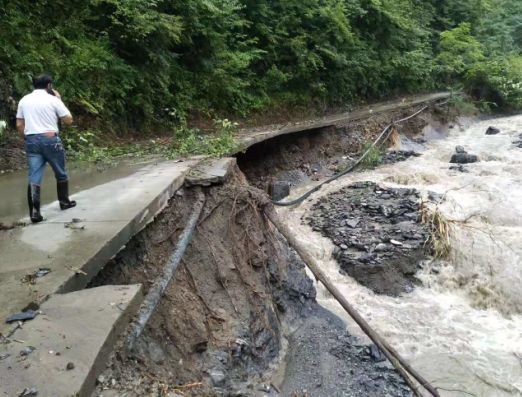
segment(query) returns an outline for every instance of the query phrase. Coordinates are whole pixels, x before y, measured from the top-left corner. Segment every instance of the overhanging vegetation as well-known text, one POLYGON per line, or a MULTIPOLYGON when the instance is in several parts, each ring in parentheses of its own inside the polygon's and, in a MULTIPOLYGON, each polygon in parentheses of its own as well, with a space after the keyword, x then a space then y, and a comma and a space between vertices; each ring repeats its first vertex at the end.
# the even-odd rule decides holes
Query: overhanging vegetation
POLYGON ((188 116, 196 112, 214 118, 223 113, 245 115, 255 110, 309 103, 332 104, 460 85, 476 96, 497 106, 518 107, 522 104, 521 50, 522 46, 521 3, 515 0, 290 0, 284 1, 250 0, 71 0, 41 1, 15 0, 1 3, 2 26, 0 37, 0 120, 12 120, 15 102, 31 88, 30 75, 46 71, 53 74, 65 100, 80 117, 80 125, 111 127, 115 131, 139 131, 151 126, 168 130, 184 124, 188 116))

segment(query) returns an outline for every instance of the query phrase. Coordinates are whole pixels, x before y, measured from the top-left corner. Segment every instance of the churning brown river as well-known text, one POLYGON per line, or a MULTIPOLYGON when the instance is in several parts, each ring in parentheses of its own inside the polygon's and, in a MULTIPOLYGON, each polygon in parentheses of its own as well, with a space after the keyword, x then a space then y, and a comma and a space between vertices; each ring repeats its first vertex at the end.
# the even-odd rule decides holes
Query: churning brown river
MULTIPOLYGON (((442 396, 522 396, 522 150, 515 143, 522 131, 522 115, 486 121, 463 122, 453 128, 439 131, 429 126, 422 132, 428 140, 421 157, 344 177, 328 185, 299 207, 279 210, 297 235, 310 249, 339 288, 372 325, 382 335, 430 381, 441 390, 442 396), (425 194, 435 191, 446 198, 436 209, 451 222, 451 253, 449 259, 427 263, 418 275, 421 283, 413 292, 396 298, 375 294, 352 279, 339 273, 339 266, 332 258, 333 243, 315 232, 300 219, 308 214, 315 200, 354 182, 368 180, 394 187, 413 187, 425 194), (450 170, 449 160, 458 144, 480 157, 481 162, 464 166, 469 172, 450 170), (489 136, 484 133, 490 125, 499 127, 501 134, 489 136)), ((361 332, 324 288, 317 285, 320 303, 346 320, 349 330, 357 335, 361 332)))

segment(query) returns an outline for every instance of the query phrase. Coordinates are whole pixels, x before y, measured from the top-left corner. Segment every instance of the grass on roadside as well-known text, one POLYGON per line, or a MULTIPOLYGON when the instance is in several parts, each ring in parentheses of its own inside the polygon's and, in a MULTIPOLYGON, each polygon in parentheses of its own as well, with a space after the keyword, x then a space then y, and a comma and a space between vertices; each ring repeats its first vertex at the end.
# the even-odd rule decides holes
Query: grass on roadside
POLYGON ((109 164, 121 158, 136 158, 148 156, 158 156, 171 159, 196 155, 207 155, 213 157, 219 157, 227 155, 234 151, 237 145, 234 135, 238 124, 225 119, 215 121, 215 129, 213 133, 203 133, 200 129, 190 128, 185 125, 176 129, 172 138, 152 139, 136 143, 130 143, 121 145, 107 146, 101 137, 101 133, 91 130, 78 131, 66 130, 62 135, 68 155, 74 160, 109 164))
POLYGON ((226 119, 214 121, 215 129, 213 134, 204 134, 198 129, 183 126, 177 129, 174 135, 174 139, 170 149, 170 157, 181 157, 191 155, 208 155, 214 157, 219 157, 227 155, 234 151, 237 145, 234 135, 237 129, 238 124, 230 121, 226 119))

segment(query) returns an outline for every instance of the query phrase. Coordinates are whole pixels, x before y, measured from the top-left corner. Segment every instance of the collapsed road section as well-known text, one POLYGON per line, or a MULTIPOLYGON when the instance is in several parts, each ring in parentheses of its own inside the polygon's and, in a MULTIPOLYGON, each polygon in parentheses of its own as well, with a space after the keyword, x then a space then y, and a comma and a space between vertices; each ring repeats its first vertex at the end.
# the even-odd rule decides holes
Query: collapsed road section
POLYGON ((1 321, 2 357, 0 368, 0 391, 7 396, 18 395, 26 388, 38 387, 39 395, 66 396, 73 394, 88 395, 94 386, 94 381, 112 349, 113 338, 128 326, 128 321, 135 313, 142 296, 141 285, 107 286, 99 290, 80 291, 129 240, 163 211, 183 183, 197 183, 202 179, 215 183, 223 179, 234 160, 222 159, 209 164, 205 161, 166 162, 155 166, 148 166, 131 176, 98 186, 75 195, 79 203, 78 207, 66 213, 58 211, 56 203, 43 208, 48 219, 44 223, 11 229, 0 233, 0 248, 2 255, 0 279, 1 297, 0 314, 7 322, 1 321), (46 381, 60 375, 60 382, 46 381), (30 347, 31 354, 20 354, 30 347), (32 320, 25 323, 16 320, 32 320), (13 341, 23 341, 22 345, 13 341))
POLYGON ((266 193, 254 187, 235 164, 234 159, 159 164, 147 168, 129 177, 76 194, 80 206, 65 216, 47 207, 48 223, 3 232, 0 239, 2 254, 9 259, 7 266, 2 265, 1 284, 5 291, 2 316, 32 310, 37 317, 25 323, 15 322, 2 328, 3 340, 0 350, 0 395, 79 396, 142 396, 280 396, 305 395, 312 387, 314 396, 359 396, 376 395, 411 396, 411 389, 386 359, 387 348, 367 346, 346 332, 343 321, 316 304, 314 283, 306 274, 304 262, 263 214, 271 204, 266 193), (201 189, 205 198, 190 241, 171 274, 173 280, 162 284, 160 299, 153 299, 152 311, 132 322, 141 325, 137 338, 132 336, 135 325, 129 326, 144 298, 154 291, 175 251, 201 189), (48 269, 45 275, 21 282, 40 269, 48 269))
MULTIPOLYGON (((304 262, 264 217, 264 210, 272 205, 264 193, 250 186, 237 168, 225 184, 213 187, 206 191, 206 200, 196 230, 173 279, 132 351, 127 346, 128 338, 123 338, 118 345, 107 369, 98 381, 98 395, 162 395, 162 390, 194 396, 291 396, 295 391, 305 392, 301 379, 312 380, 317 396, 330 396, 342 390, 351 390, 353 396, 389 394, 395 396, 411 396, 409 388, 377 349, 369 348, 349 335, 340 320, 316 304, 313 284, 306 274, 304 262), (274 365, 282 371, 278 377, 273 375, 274 365), (285 359, 287 348, 292 351, 289 359, 285 359), (292 340, 300 334, 298 347, 292 340), (306 367, 301 364, 307 361, 311 364, 306 367)), ((167 262, 191 213, 197 194, 193 189, 186 188, 178 194, 185 200, 177 200, 119 253, 91 283, 94 288, 104 285, 141 283, 149 292, 163 273, 157 264, 167 262)))

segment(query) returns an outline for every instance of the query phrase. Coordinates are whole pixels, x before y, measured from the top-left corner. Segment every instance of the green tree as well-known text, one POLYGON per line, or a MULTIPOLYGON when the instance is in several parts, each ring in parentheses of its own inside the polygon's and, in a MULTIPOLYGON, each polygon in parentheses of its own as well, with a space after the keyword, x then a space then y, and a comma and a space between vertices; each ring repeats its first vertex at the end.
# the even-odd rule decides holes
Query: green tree
POLYGON ((441 33, 440 48, 440 52, 437 57, 437 61, 441 68, 441 72, 445 75, 454 78, 463 77, 469 69, 473 67, 478 63, 483 62, 485 58, 482 44, 471 35, 471 24, 466 22, 453 29, 441 33))
POLYGON ((194 114, 216 117, 222 114, 248 115, 251 111, 273 107, 312 103, 333 104, 447 87, 453 84, 462 84, 480 98, 486 91, 499 103, 517 107, 518 68, 522 47, 522 2, 514 0, 226 0, 0 0, 0 118, 12 119, 13 98, 18 99, 31 88, 31 75, 45 71, 52 73, 66 100, 78 116, 81 124, 120 131, 171 130, 194 114), (488 90, 478 90, 482 83, 488 90))

